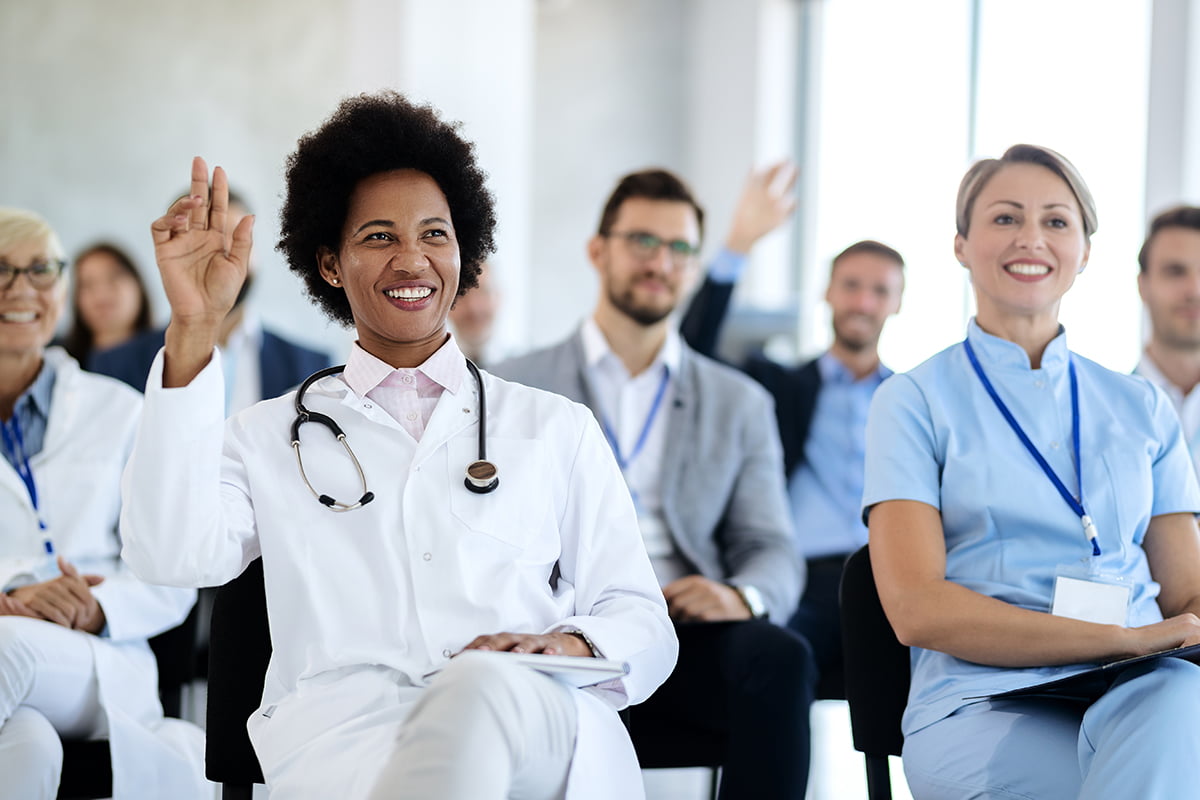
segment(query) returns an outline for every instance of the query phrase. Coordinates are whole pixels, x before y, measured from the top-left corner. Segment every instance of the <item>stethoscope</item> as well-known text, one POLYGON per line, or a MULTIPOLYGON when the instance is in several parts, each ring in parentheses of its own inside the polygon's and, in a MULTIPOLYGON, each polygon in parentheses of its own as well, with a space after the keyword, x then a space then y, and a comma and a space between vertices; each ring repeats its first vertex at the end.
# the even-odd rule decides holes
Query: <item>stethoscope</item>
MULTIPOLYGON (((310 385, 321 378, 342 373, 346 365, 341 365, 324 369, 312 374, 301 383, 295 395, 294 403, 297 416, 291 426, 291 445, 294 451, 301 476, 308 489, 319 502, 333 511, 342 512, 361 508, 374 499, 374 494, 368 490, 364 472, 342 429, 330 416, 307 409, 303 403, 304 395, 310 385), (340 502, 328 495, 319 493, 314 489, 305 472, 300 450, 299 428, 306 422, 316 422, 328 428, 345 449, 357 472, 364 493, 357 502, 350 504, 340 502)), ((495 490, 499 483, 497 466, 486 459, 486 400, 484 387, 478 368, 470 359, 466 359, 466 365, 477 383, 479 395, 478 407, 479 413, 478 459, 467 466, 464 482, 466 488, 475 494, 486 494, 495 490)))

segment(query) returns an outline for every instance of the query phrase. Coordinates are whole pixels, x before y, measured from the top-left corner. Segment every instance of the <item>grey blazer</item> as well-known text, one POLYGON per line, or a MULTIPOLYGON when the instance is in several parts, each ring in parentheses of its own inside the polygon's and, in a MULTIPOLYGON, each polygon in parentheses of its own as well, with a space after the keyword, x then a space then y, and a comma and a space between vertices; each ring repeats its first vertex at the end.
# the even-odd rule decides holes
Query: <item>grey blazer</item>
MULTIPOLYGON (((755 587, 762 595, 772 620, 783 624, 796 609, 804 579, 804 564, 797 558, 782 466, 782 451, 770 395, 746 376, 697 353, 684 344, 664 455, 662 492, 667 527, 681 555, 703 576, 719 581, 755 587)), ((557 393, 588 406, 597 416, 596 395, 586 371, 582 337, 578 331, 564 342, 496 365, 490 371, 503 378, 557 393)))

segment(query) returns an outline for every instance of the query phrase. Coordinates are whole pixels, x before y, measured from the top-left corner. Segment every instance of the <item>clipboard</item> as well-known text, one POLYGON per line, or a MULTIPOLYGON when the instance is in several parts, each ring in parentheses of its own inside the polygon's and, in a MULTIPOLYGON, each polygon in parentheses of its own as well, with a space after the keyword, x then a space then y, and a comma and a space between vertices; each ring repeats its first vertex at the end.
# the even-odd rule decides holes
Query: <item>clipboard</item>
MULTIPOLYGON (((628 662, 592 657, 520 653, 508 651, 469 651, 473 653, 482 653, 489 657, 509 659, 575 687, 581 688, 624 677, 630 673, 630 667, 628 662)), ((442 670, 441 666, 425 674, 423 678, 427 681, 442 670)))
POLYGON ((1131 666, 1164 658, 1181 658, 1200 665, 1200 644, 1197 644, 1119 660, 1044 682, 995 694, 965 697, 964 700, 991 700, 1044 697, 1090 702, 1094 701, 1106 692, 1124 669, 1131 666))

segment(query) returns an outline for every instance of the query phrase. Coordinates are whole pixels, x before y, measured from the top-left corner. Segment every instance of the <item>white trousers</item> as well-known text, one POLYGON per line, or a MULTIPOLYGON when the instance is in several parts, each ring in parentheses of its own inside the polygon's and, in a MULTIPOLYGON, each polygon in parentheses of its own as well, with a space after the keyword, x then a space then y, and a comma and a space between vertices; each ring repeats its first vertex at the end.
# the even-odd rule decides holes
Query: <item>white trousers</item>
POLYGON ((101 737, 107 735, 107 722, 101 707, 93 655, 86 634, 44 621, 24 617, 0 616, 0 777, 0 800, 26 800, 56 797, 62 763, 61 737, 76 738, 101 737))
POLYGON ((452 660, 415 705, 371 796, 371 800, 508 800, 560 800, 564 795, 576 737, 577 717, 574 699, 567 685, 509 661, 466 652, 452 660))
POLYGON ((1130 667, 1101 698, 1087 708, 1068 702, 1038 698, 972 704, 906 738, 902 760, 910 788, 916 800, 1109 800, 1116 798, 1167 800, 1195 797, 1200 783, 1200 666, 1168 657, 1149 666, 1130 667))
POLYGON ((574 690, 553 679, 488 654, 467 653, 452 659, 427 688, 400 685, 395 672, 382 668, 360 668, 340 674, 330 674, 303 681, 293 699, 252 718, 249 728, 272 796, 301 800, 333 797, 378 800, 553 800, 563 797, 574 750, 577 720, 574 690))

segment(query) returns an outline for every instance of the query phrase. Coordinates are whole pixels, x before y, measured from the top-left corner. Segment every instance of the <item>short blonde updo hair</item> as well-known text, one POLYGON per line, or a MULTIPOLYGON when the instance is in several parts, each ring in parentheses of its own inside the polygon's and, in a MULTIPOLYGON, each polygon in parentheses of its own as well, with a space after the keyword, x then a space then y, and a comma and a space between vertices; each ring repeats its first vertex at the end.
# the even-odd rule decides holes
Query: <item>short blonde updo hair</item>
POLYGON ((956 232, 965 238, 969 232, 970 218, 977 198, 991 178, 1007 165, 1024 163, 1038 165, 1048 169, 1062 179, 1073 193, 1081 212, 1085 237, 1089 240, 1098 228, 1098 222, 1095 202, 1084 180, 1073 164, 1060 154, 1048 148, 1034 145, 1020 144, 1011 147, 998 159, 983 159, 972 165, 963 178, 958 191, 956 207, 956 232))
POLYGON ((7 250, 19 244, 31 241, 40 241, 46 244, 53 257, 63 259, 65 252, 58 235, 46 220, 33 212, 9 207, 0 207, 0 251, 7 250))

